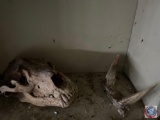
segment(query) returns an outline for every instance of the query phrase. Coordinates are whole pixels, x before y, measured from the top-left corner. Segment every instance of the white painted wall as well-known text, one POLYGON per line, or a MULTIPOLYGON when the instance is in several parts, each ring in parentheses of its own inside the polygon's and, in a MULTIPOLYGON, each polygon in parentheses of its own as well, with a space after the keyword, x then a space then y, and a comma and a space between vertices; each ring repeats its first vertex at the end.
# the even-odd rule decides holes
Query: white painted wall
MULTIPOLYGON (((139 0, 138 2, 138 6, 135 19, 132 33, 128 51, 128 57, 126 64, 125 71, 128 75, 132 81, 137 90, 141 90, 156 83, 160 83, 160 0, 139 0)), ((156 105, 158 106, 160 99, 160 85, 158 85, 152 92, 143 99, 145 105, 156 105)))
POLYGON ((26 57, 43 58, 47 60, 52 61, 58 69, 64 72, 103 72, 107 70, 105 66, 110 64, 113 59, 117 53, 122 53, 121 66, 122 68, 124 64, 124 60, 126 53, 133 23, 135 13, 137 4, 137 0, 0 0, 0 63, 2 63, 0 66, 0 73, 4 70, 10 61, 16 57, 22 56, 26 57), (53 41, 54 38, 55 44, 53 41))

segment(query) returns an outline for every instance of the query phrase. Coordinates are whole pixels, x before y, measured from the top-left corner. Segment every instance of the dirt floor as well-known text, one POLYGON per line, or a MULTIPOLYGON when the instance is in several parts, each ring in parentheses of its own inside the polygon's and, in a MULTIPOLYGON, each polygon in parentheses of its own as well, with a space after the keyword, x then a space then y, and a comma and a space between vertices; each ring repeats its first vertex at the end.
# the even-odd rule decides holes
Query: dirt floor
MULTIPOLYGON (((79 93, 77 97, 71 106, 67 108, 47 107, 37 107, 27 103, 23 103, 19 102, 19 100, 15 98, 7 98, 1 95, 0 96, 0 120, 143 120, 144 118, 144 113, 143 115, 144 108, 142 102, 139 102, 131 106, 130 110, 128 114, 129 115, 124 118, 122 118, 118 113, 107 97, 106 93, 101 83, 101 80, 104 79, 105 73, 78 73, 74 74, 65 74, 69 77, 76 83, 79 89, 79 93)), ((121 91, 122 94, 127 95, 128 95, 135 92, 135 90, 130 81, 123 75, 119 75, 118 78, 117 84, 117 88, 121 91)))

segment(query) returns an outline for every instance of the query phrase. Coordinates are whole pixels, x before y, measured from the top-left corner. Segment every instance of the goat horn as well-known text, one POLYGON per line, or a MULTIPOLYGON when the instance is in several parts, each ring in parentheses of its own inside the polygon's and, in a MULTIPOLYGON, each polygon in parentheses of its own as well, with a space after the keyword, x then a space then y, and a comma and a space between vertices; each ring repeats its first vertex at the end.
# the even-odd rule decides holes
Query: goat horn
POLYGON ((105 77, 107 79, 102 82, 104 82, 103 84, 107 92, 107 95, 108 97, 112 102, 115 107, 121 116, 122 114, 123 118, 127 113, 128 110, 129 112, 129 106, 134 103, 138 101, 142 98, 154 88, 157 84, 154 85, 140 92, 138 92, 127 97, 123 97, 123 95, 119 92, 117 90, 115 86, 116 78, 117 69, 118 63, 120 56, 121 55, 117 55, 113 62, 112 63, 108 71, 108 72, 105 77))
POLYGON ((144 89, 144 90, 131 95, 131 96, 126 97, 124 98, 120 101, 118 102, 124 105, 130 105, 140 100, 141 99, 154 88, 157 84, 154 84, 154 85, 148 88, 144 89))
POLYGON ((105 82, 107 82, 106 85, 109 86, 114 86, 115 81, 116 83, 116 78, 117 68, 120 56, 121 55, 117 55, 111 65, 105 77, 107 81, 105 82))

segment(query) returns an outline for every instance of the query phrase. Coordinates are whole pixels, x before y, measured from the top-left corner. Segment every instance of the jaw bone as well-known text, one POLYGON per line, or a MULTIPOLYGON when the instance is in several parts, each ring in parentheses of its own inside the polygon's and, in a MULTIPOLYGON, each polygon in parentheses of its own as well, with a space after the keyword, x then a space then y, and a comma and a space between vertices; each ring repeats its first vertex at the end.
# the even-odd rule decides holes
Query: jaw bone
POLYGON ((105 84, 103 84, 107 92, 108 99, 109 98, 112 102, 113 104, 116 108, 120 115, 122 115, 124 117, 129 110, 129 106, 132 104, 133 104, 141 99, 154 88, 157 84, 154 85, 148 88, 134 94, 127 97, 124 97, 120 92, 119 93, 115 87, 116 77, 117 70, 119 58, 120 58, 120 54, 119 56, 118 54, 112 63, 108 71, 108 72, 105 77, 106 79, 103 83, 105 84))

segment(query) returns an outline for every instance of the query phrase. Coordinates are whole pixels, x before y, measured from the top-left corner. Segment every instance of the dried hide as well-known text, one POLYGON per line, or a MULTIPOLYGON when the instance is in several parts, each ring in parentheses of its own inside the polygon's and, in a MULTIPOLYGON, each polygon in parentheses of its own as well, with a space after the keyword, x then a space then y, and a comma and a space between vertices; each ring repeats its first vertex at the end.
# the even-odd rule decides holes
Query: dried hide
POLYGON ((25 58, 21 59, 16 59, 11 62, 6 70, 3 75, 3 86, 0 87, 0 92, 10 96, 18 97, 21 102, 25 102, 30 103, 37 106, 51 106, 64 107, 68 107, 73 100, 75 95, 77 91, 77 86, 67 77, 62 73, 55 70, 53 65, 50 62, 46 63, 42 61, 33 59, 28 59, 25 58))
POLYGON ((115 86, 116 78, 117 69, 118 63, 120 57, 118 54, 115 59, 112 63, 105 77, 105 81, 104 79, 103 84, 107 92, 107 95, 109 99, 110 99, 117 110, 121 116, 125 117, 125 116, 129 110, 129 106, 140 100, 142 98, 153 89, 156 85, 156 84, 140 92, 138 92, 134 94, 127 97, 125 97, 118 91, 117 90, 115 86))

